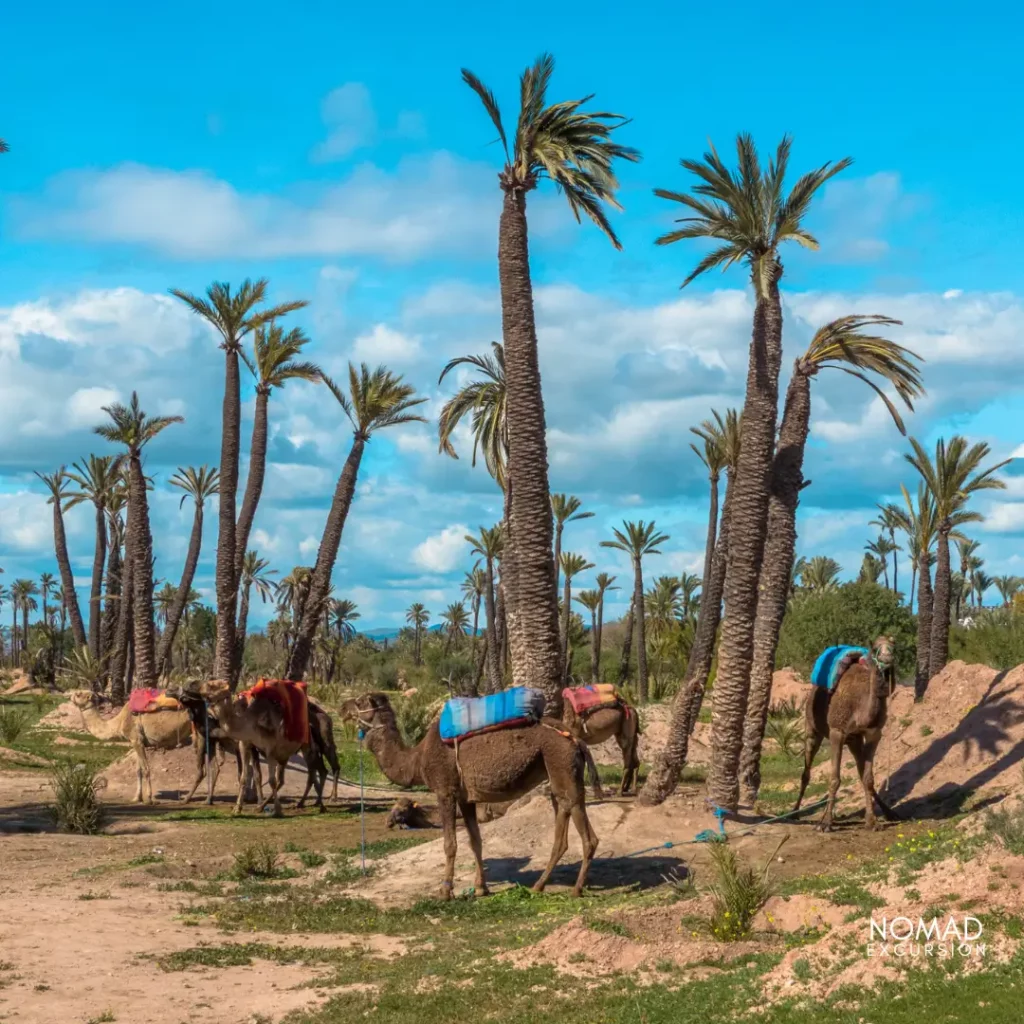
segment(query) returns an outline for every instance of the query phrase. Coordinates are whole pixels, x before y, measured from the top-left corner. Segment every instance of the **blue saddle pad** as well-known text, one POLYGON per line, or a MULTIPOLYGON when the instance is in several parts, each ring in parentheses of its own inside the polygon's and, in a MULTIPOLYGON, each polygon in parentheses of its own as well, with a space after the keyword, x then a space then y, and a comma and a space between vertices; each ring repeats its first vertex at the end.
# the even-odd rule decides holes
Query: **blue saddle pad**
POLYGON ((870 652, 867 648, 844 645, 838 645, 827 648, 818 658, 812 670, 811 677, 812 685, 824 688, 831 692, 835 687, 841 675, 851 663, 861 657, 867 656, 870 652))
POLYGON ((516 687, 488 696, 477 698, 454 698, 446 702, 442 710, 439 724, 441 740, 448 742, 463 738, 469 735, 506 726, 527 724, 532 721, 539 721, 543 713, 545 699, 543 691, 525 687, 516 687))

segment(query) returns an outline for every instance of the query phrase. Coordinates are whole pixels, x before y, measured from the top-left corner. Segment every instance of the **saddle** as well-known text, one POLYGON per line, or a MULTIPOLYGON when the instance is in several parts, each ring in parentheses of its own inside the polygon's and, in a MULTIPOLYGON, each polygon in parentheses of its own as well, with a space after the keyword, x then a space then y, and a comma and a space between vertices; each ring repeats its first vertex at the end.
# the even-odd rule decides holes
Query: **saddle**
POLYGON ((239 695, 247 704, 257 699, 267 699, 277 704, 282 709, 285 725, 285 738, 289 741, 305 745, 310 742, 309 701, 306 691, 307 683, 290 680, 260 679, 248 690, 244 691, 239 695))
POLYGON ((834 690, 843 674, 853 665, 871 656, 868 648, 843 645, 828 647, 816 661, 811 674, 811 682, 814 686, 827 689, 830 693, 834 690))
POLYGON ((154 713, 162 711, 183 711, 183 705, 175 698, 170 696, 164 691, 152 688, 131 690, 128 702, 130 713, 134 715, 154 713))
POLYGON ((622 700, 613 684, 595 684, 590 686, 568 687, 562 691, 563 700, 567 701, 578 718, 585 718, 597 710, 624 705, 622 700))
POLYGON ((478 698, 454 698, 446 702, 441 712, 439 727, 440 737, 445 744, 454 745, 476 735, 511 728, 533 725, 540 721, 546 700, 542 691, 526 687, 516 687, 491 695, 478 698))

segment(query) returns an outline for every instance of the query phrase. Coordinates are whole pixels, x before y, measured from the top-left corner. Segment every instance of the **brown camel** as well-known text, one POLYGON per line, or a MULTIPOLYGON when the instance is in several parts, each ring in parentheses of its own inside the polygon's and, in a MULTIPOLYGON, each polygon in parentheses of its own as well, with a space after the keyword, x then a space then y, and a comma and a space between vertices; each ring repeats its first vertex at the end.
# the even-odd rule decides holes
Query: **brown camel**
POLYGON ((457 750, 441 741, 438 718, 431 723, 423 740, 414 748, 404 746, 389 699, 382 693, 371 693, 346 701, 341 708, 342 717, 357 723, 384 774, 395 784, 406 787, 423 782, 436 795, 444 836, 446 866, 441 895, 443 899, 451 898, 457 849, 456 828, 456 807, 461 811, 476 863, 475 893, 487 894, 481 839, 476 810, 478 803, 506 801, 524 795, 548 779, 555 816, 554 842, 548 864, 532 889, 542 891, 568 846, 567 833, 570 816, 582 840, 583 857, 573 893, 581 895, 598 841, 585 811, 584 758, 580 746, 554 720, 546 719, 537 724, 481 734, 461 742, 457 750))
MULTIPOLYGON (((148 803, 154 802, 150 769, 147 749, 171 750, 192 745, 196 755, 196 777, 192 787, 182 799, 189 802, 205 775, 204 739, 193 731, 190 718, 186 710, 164 710, 134 715, 126 703, 114 716, 107 718, 100 714, 98 706, 102 698, 90 690, 75 690, 68 693, 69 700, 79 709, 89 733, 100 740, 123 739, 129 741, 136 758, 138 786, 133 802, 143 802, 143 779, 148 789, 148 803)), ((210 736, 220 750, 222 760, 225 752, 238 753, 234 745, 222 738, 210 736)), ((215 789, 219 769, 218 758, 211 758, 211 772, 215 789)), ((242 776, 239 759, 239 784, 242 776)))
MULTIPOLYGON (((304 743, 286 739, 284 712, 278 703, 266 696, 256 696, 247 701, 238 700, 225 680, 208 680, 194 690, 205 699, 227 735, 239 742, 256 748, 268 762, 268 778, 271 789, 269 796, 262 797, 256 809, 260 814, 272 798, 275 818, 282 815, 280 792, 284 782, 286 766, 293 755, 301 750, 307 767, 307 794, 311 785, 316 787, 316 806, 321 813, 325 812, 322 796, 326 773, 311 714, 310 738, 304 743)), ((234 814, 241 814, 245 785, 239 791, 234 814)))
POLYGON ((888 820, 898 820, 893 811, 875 792, 873 776, 873 761, 886 719, 888 700, 895 690, 894 642, 892 637, 884 636, 875 640, 870 656, 852 665, 843 673, 832 691, 816 686, 805 706, 805 762, 798 796, 794 809, 798 809, 809 781, 814 758, 826 735, 830 743, 832 768, 827 807, 818 828, 822 831, 832 831, 835 800, 840 784, 840 770, 844 744, 854 757, 865 796, 865 827, 870 831, 876 827, 875 802, 888 820))
POLYGON ((596 766, 588 747, 600 744, 614 737, 622 753, 623 759, 623 774, 618 795, 625 795, 636 782, 636 775, 640 765, 637 751, 640 732, 638 715, 635 708, 622 701, 613 706, 596 708, 580 717, 573 709, 569 701, 564 701, 562 726, 584 745, 584 754, 587 766, 587 777, 592 789, 594 799, 601 800, 604 796, 596 766))

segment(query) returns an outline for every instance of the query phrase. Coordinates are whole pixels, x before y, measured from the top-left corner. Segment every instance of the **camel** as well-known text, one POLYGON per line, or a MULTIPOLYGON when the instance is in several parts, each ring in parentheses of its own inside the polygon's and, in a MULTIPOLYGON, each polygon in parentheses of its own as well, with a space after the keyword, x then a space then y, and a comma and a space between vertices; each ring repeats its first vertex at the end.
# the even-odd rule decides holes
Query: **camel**
MULTIPOLYGON (((68 697, 80 711, 89 733, 100 740, 128 740, 136 757, 138 786, 133 801, 143 803, 143 779, 148 789, 148 803, 154 803, 152 784, 147 749, 172 750, 192 744, 196 755, 196 777, 192 787, 183 798, 183 802, 189 802, 205 775, 205 762, 204 739, 192 729, 192 723, 187 711, 164 710, 134 715, 126 703, 115 716, 108 718, 101 715, 98 708, 101 698, 91 690, 76 690, 68 692, 68 697)), ((227 745, 223 738, 215 737, 215 744, 221 751, 238 752, 227 745)), ((215 788, 218 771, 217 758, 211 759, 211 771, 215 788)))
POLYGON ((407 797, 401 797, 396 802, 389 813, 386 823, 388 829, 396 828, 403 829, 429 829, 435 827, 425 810, 416 802, 407 797))
POLYGON ((601 744, 614 736, 623 756, 623 776, 619 791, 620 796, 625 795, 636 782, 636 776, 640 763, 637 751, 640 732, 638 715, 635 708, 623 702, 613 706, 596 708, 581 718, 573 709, 569 702, 564 701, 562 725, 575 739, 584 744, 584 754, 587 766, 587 777, 592 789, 595 801, 603 799, 604 795, 599 776, 589 746, 601 744))
MULTIPOLYGON (((301 750, 307 766, 307 786, 302 801, 312 785, 316 787, 316 807, 322 814, 325 810, 322 797, 326 772, 318 739, 318 730, 313 727, 314 715, 310 714, 310 738, 304 743, 286 739, 284 711, 275 701, 265 696, 257 696, 245 702, 238 700, 225 680, 209 680, 199 685, 195 691, 206 700, 227 735, 239 742, 256 748, 268 762, 268 777, 271 793, 261 798, 256 809, 261 814, 269 800, 273 800, 275 818, 282 816, 280 790, 284 783, 286 766, 293 755, 301 750)), ((234 814, 241 814, 245 785, 239 788, 234 814)))
MULTIPOLYGON (((315 742, 319 747, 321 754, 330 766, 333 777, 332 802, 337 802, 340 771, 340 763, 335 742, 333 721, 328 711, 310 698, 308 704, 311 733, 315 742)), ((303 806, 311 787, 311 779, 307 777, 307 787, 297 806, 303 806)))
POLYGON ((548 779, 555 816, 554 840, 548 864, 532 890, 543 891, 556 865, 568 848, 567 833, 570 816, 582 841, 583 857, 573 892, 580 897, 598 841, 586 813, 582 747, 554 720, 481 734, 461 741, 456 749, 440 739, 439 720, 435 717, 422 741, 414 749, 404 746, 389 699, 382 693, 371 693, 346 701, 341 708, 342 718, 355 722, 384 774, 394 783, 405 788, 422 782, 436 795, 444 836, 446 865, 440 898, 451 899, 457 848, 456 829, 456 807, 461 811, 476 864, 475 894, 487 895, 477 803, 506 801, 524 795, 548 779))
POLYGON ((888 820, 899 820, 897 816, 874 790, 873 761, 886 719, 888 701, 895 689, 894 644, 893 637, 881 636, 873 643, 870 655, 846 669, 831 692, 823 687, 815 687, 805 706, 805 762, 798 796, 794 810, 799 808, 810 777, 814 757, 825 737, 829 738, 831 753, 831 777, 827 807, 818 829, 827 832, 832 830, 835 801, 840 784, 840 770, 844 744, 854 757, 865 796, 865 829, 876 829, 875 802, 888 820))

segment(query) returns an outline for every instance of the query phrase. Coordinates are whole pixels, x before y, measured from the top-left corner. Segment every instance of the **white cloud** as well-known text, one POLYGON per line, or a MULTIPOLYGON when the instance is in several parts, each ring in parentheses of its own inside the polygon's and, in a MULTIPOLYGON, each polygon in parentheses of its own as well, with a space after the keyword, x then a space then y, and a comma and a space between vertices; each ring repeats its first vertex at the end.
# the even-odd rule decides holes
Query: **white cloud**
POLYGON ((394 128, 382 131, 369 91, 362 82, 349 82, 331 91, 325 98, 321 107, 322 118, 328 131, 327 137, 313 149, 311 157, 314 162, 321 163, 343 160, 359 149, 372 146, 383 138, 408 139, 421 138, 426 133, 422 115, 413 111, 401 111, 398 115, 394 128))
POLYGON ((68 402, 68 412, 71 425, 77 427, 86 428, 94 426, 103 419, 102 409, 120 401, 120 396, 117 391, 102 387, 89 387, 76 390, 71 396, 68 402))
MULTIPOLYGON (((470 163, 443 152, 404 158, 392 172, 365 163, 354 168, 340 185, 307 185, 297 189, 293 198, 271 193, 240 192, 230 184, 199 170, 178 171, 125 163, 108 170, 68 172, 50 181, 42 197, 12 204, 15 222, 23 238, 60 238, 141 246, 181 259, 204 259, 224 257, 269 258, 308 256, 359 256, 405 261, 451 253, 484 253, 494 248, 500 199, 489 165, 470 163)), ((540 217, 535 232, 545 230, 545 218, 540 217)))
POLYGON ((385 324, 376 324, 369 333, 361 335, 355 341, 353 353, 356 360, 376 364, 382 362, 389 364, 396 364, 408 362, 416 358, 421 350, 418 339, 407 336, 385 324))
POLYGON ((447 527, 438 534, 429 537, 413 549, 412 556, 415 563, 428 570, 441 573, 453 570, 465 559, 467 548, 465 536, 469 531, 465 525, 458 524, 447 527))
POLYGON ((996 533, 1018 533, 1024 530, 1024 503, 1002 502, 993 502, 986 513, 986 518, 981 528, 987 532, 996 533))

